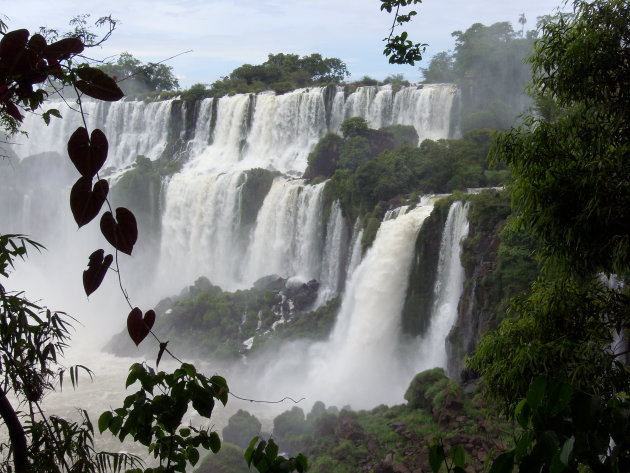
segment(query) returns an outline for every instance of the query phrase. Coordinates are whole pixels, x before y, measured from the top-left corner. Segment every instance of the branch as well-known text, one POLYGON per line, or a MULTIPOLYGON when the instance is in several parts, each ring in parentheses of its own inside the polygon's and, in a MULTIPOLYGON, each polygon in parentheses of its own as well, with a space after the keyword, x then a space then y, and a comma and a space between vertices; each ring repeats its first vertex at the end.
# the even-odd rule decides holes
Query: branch
POLYGON ((22 425, 13 407, 7 398, 4 391, 0 391, 0 415, 4 420, 8 430, 11 444, 13 449, 15 473, 26 473, 31 470, 28 458, 28 451, 26 435, 22 425))

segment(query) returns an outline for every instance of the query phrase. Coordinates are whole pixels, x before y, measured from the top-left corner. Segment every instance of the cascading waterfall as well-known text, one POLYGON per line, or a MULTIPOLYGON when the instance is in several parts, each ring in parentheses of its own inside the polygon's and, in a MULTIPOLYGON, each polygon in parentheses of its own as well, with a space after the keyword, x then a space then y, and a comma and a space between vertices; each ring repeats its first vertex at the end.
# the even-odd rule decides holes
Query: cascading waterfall
POLYGON ((414 126, 419 135, 419 144, 426 139, 435 140, 449 136, 451 121, 451 114, 458 88, 453 85, 425 85, 421 88, 415 88, 409 87, 401 89, 395 96, 392 108, 392 116, 396 118, 394 123, 414 126))
POLYGON ((307 281, 319 277, 322 249, 322 213, 323 209, 322 196, 324 185, 306 186, 299 180, 294 181, 278 178, 274 182, 259 212, 248 252, 244 275, 251 282, 265 275, 276 274, 283 276, 296 276, 307 281))
MULTIPOLYGON (((107 166, 119 170, 133 165, 138 155, 143 155, 151 159, 158 159, 166 147, 169 134, 170 116, 173 100, 146 103, 137 101, 105 102, 86 100, 82 104, 89 131, 99 127, 104 131, 110 143, 107 166)), ((81 116, 75 109, 70 109, 65 102, 49 102, 46 107, 61 110, 63 119, 52 118, 47 128, 40 116, 33 114, 26 114, 22 128, 29 136, 15 135, 16 145, 11 148, 20 158, 42 153, 57 152, 63 159, 67 159, 66 145, 67 140, 77 127, 84 125, 81 116)))
POLYGON ((344 252, 348 247, 348 230, 343 217, 340 203, 336 200, 331 207, 326 233, 320 278, 320 285, 318 297, 314 307, 318 307, 323 303, 341 292, 344 274, 343 269, 343 262, 348 257, 344 252))
POLYGON ((464 269, 461 262, 461 247, 463 240, 467 237, 469 226, 467 217, 470 203, 463 204, 459 201, 455 201, 450 207, 441 242, 431 315, 431 322, 425 335, 417 340, 417 355, 413 356, 417 362, 416 371, 437 367, 447 367, 447 355, 445 341, 457 317, 457 310, 464 284, 464 269))
MULTIPOLYGON (((172 268, 176 268, 183 284, 188 284, 198 276, 204 275, 227 290, 246 286, 259 277, 276 273, 283 277, 317 278, 323 286, 317 305, 336 295, 342 285, 338 281, 348 261, 344 258, 335 259, 334 255, 348 253, 348 238, 342 239, 341 234, 321 240, 321 236, 328 233, 321 225, 321 186, 315 188, 283 177, 277 177, 258 214, 256 222, 249 235, 240 234, 239 213, 241 194, 238 186, 242 179, 238 173, 254 167, 301 175, 306 167, 306 156, 327 130, 337 128, 347 115, 365 116, 373 127, 400 122, 393 113, 396 95, 389 86, 360 88, 345 100, 342 87, 334 88, 327 106, 325 88, 302 89, 278 96, 272 93, 223 97, 214 105, 211 98, 201 102, 198 118, 208 117, 216 108, 216 126, 209 137, 207 128, 196 124, 191 157, 183 171, 172 178, 167 186, 162 229, 161 260, 164 271, 158 271, 172 283, 172 268), (302 205, 308 205, 310 210, 296 210, 302 205), (294 245, 304 246, 298 253, 294 245), (302 220, 309 214, 312 220, 302 220), (308 222, 308 229, 301 225, 308 222)), ((331 209, 331 232, 349 232, 338 211, 331 209)), ((415 88, 409 100, 420 100, 426 87, 415 88)), ((428 94, 433 98, 421 98, 427 104, 436 99, 443 100, 451 95, 428 94)), ((442 107, 448 110, 450 97, 442 107)), ((405 121, 413 113, 406 110, 405 121)))
MULTIPOLYGON (((382 223, 373 244, 353 273, 349 275, 343 300, 334 330, 327 342, 316 343, 308 347, 289 344, 275 355, 274 362, 265 367, 265 377, 256 389, 271 396, 278 396, 280 392, 268 391, 275 386, 298 386, 303 394, 337 406, 352 401, 353 407, 369 407, 375 402, 399 402, 413 372, 402 362, 399 349, 401 338, 401 313, 407 286, 416 237, 422 224, 432 211, 433 203, 426 198, 417 208, 382 223)), ((254 362, 251 373, 261 371, 260 367, 254 362)), ((252 379, 245 373, 234 377, 241 379, 252 379)))
MULTIPOLYGON (((109 164, 119 173, 132 166, 139 154, 157 161, 175 140, 186 140, 178 158, 185 166, 162 184, 163 209, 156 279, 158 298, 173 294, 202 275, 225 290, 249 287, 259 278, 271 274, 302 280, 317 279, 321 285, 316 307, 345 291, 335 330, 328 342, 315 344, 288 360, 302 365, 291 368, 288 361, 276 363, 269 372, 300 371, 315 399, 367 407, 375 402, 398 402, 415 369, 401 362, 400 318, 416 234, 433 205, 425 201, 412 210, 394 212, 384 221, 370 250, 362 257, 362 231, 357 221, 352 229, 338 202, 325 209, 324 182, 313 186, 298 178, 306 168, 308 154, 325 133, 338 130, 345 117, 363 116, 373 128, 402 123, 415 126, 420 138, 448 138, 450 127, 450 112, 457 89, 450 85, 405 87, 395 93, 390 86, 359 88, 346 98, 343 87, 302 89, 281 95, 271 93, 245 94, 200 101, 195 107, 172 100, 157 102, 84 103, 89 128, 103 128, 110 142, 109 164), (275 173, 268 191, 261 198, 254 219, 245 223, 242 212, 248 172, 258 168, 275 173), (190 130, 182 130, 182 123, 176 123, 174 109, 189 117, 194 110, 196 121, 190 130)), ((47 129, 36 116, 27 117, 23 128, 38 139, 21 140, 12 150, 21 158, 51 150, 66 158, 66 140, 80 123, 80 116, 61 105, 50 104, 63 112, 64 120, 53 120, 47 129)), ((444 251, 463 238, 463 233, 444 244, 444 251)), ((435 307, 457 306, 453 298, 435 307)), ((87 250, 80 254, 82 267, 86 263, 87 250)), ((435 339, 447 336, 435 330, 435 339)), ((437 308, 433 318, 442 318, 437 308)), ((460 222, 449 224, 458 229, 460 222)), ((148 287, 152 281, 141 281, 148 287)))
POLYGON ((330 396, 339 402, 343 399, 356 399, 357 405, 367 406, 376 399, 391 403, 400 398, 399 388, 409 379, 409 373, 400 373, 397 368, 400 364, 397 356, 401 333, 401 313, 407 287, 415 240, 420 227, 433 209, 433 203, 425 202, 414 210, 382 223, 373 245, 350 277, 335 327, 324 352, 332 354, 328 356, 328 366, 317 366, 310 375, 321 383, 330 396))

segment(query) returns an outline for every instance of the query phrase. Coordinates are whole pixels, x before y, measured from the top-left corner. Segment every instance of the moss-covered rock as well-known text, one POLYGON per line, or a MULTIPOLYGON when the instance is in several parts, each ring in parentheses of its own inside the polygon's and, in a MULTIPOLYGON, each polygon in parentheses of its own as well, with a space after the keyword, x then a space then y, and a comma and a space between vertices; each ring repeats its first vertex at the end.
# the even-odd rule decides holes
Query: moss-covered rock
POLYGON ((241 223, 243 234, 247 234, 247 232, 255 222, 259 211, 262 206, 263 202, 273 183, 276 173, 265 169, 255 168, 245 172, 243 176, 244 182, 242 183, 240 207, 241 223))
POLYGON ((478 194, 464 197, 470 202, 468 238, 464 241, 462 251, 462 262, 466 275, 464 290, 458 309, 458 317, 446 341, 448 360, 448 372, 450 376, 466 379, 477 375, 465 370, 463 363, 465 355, 472 352, 481 336, 495 327, 504 317, 511 298, 526 292, 539 273, 539 266, 532 256, 537 244, 531 233, 518 230, 508 224, 511 213, 509 197, 506 191, 488 190, 478 194))
POLYGON ((303 176, 306 179, 313 179, 317 177, 328 178, 332 176, 339 166, 339 159, 341 150, 344 140, 339 136, 333 133, 328 133, 320 140, 314 149, 309 155, 307 159, 308 165, 303 176))
POLYGON ((404 398, 407 402, 408 407, 414 409, 431 409, 434 398, 438 390, 442 388, 448 381, 443 368, 435 368, 417 374, 413 379, 405 393, 404 398))
POLYGON ((443 229, 448 215, 449 209, 454 199, 446 198, 437 201, 431 214, 424 222, 418 234, 415 245, 414 259, 409 277, 409 283, 402 314, 402 328, 404 333, 413 336, 423 335, 429 326, 433 302, 435 282, 443 229))

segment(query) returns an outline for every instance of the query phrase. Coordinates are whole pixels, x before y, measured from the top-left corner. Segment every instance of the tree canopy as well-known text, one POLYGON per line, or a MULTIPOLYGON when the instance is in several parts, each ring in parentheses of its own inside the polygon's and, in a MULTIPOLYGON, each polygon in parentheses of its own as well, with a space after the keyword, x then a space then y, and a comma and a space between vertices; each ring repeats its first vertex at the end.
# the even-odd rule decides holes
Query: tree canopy
POLYGON ((630 216, 630 142, 628 88, 630 77, 630 5, 625 0, 599 0, 592 2, 575 0, 572 15, 560 15, 545 22, 530 61, 533 67, 533 91, 555 107, 555 113, 533 113, 525 119, 524 125, 498 136, 493 159, 506 162, 512 170, 511 192, 517 228, 530 229, 543 245, 539 256, 545 262, 545 271, 528 296, 513 302, 510 316, 497 331, 484 337, 471 363, 483 374, 489 396, 503 404, 507 414, 515 418, 525 430, 515 449, 497 459, 497 471, 510 471, 515 463, 523 471, 577 471, 578 464, 588 465, 591 471, 627 471, 630 466, 629 407, 630 378, 626 354, 615 342, 628 336, 630 305, 627 288, 614 280, 627 278, 630 268, 630 216))
POLYGON ((100 67, 104 72, 116 79, 120 86, 127 96, 133 96, 147 92, 164 91, 171 91, 179 88, 179 82, 173 72, 172 67, 164 64, 148 62, 146 64, 137 59, 127 52, 122 52, 115 63, 107 64, 100 67))
POLYGON ((331 83, 341 83, 349 74, 345 63, 338 58, 325 58, 316 53, 301 57, 296 54, 277 53, 279 54, 269 54, 267 61, 259 65, 245 64, 235 69, 227 76, 222 78, 211 85, 210 92, 211 96, 218 96, 236 93, 259 92, 265 90, 274 90, 280 94, 296 88, 314 85, 325 85, 331 83))
POLYGON ((426 68, 422 68, 425 83, 454 82, 460 87, 462 99, 461 114, 461 129, 465 132, 475 128, 489 127, 502 129, 513 125, 515 117, 527 106, 526 86, 531 78, 531 66, 524 61, 532 53, 536 31, 530 31, 525 35, 515 31, 509 22, 500 22, 487 26, 477 22, 465 31, 456 31, 451 34, 455 39, 455 52, 440 52, 433 57, 426 68))

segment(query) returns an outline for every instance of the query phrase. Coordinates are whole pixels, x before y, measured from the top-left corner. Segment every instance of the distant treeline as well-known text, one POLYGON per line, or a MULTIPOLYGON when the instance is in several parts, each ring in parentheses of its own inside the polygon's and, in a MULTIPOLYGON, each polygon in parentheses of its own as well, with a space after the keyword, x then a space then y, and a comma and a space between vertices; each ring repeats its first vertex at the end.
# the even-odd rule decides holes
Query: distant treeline
MULTIPOLYGON (((523 15, 520 21, 523 26, 522 31, 514 31, 510 22, 499 22, 487 27, 477 22, 465 31, 456 31, 451 34, 456 39, 454 52, 440 52, 431 59, 428 67, 422 69, 425 83, 456 83, 461 91, 461 126, 462 132, 478 128, 504 129, 512 125, 516 116, 528 106, 530 102, 525 89, 531 78, 531 67, 527 60, 533 51, 533 46, 538 30, 524 31, 525 19, 523 15)), ((544 23, 545 19, 541 18, 539 24, 544 23)))
MULTIPOLYGON (((529 106, 531 101, 526 92, 526 86, 531 77, 531 68, 527 60, 532 52, 538 29, 547 19, 540 18, 537 29, 525 32, 525 17, 520 20, 523 29, 515 31, 509 22, 499 22, 487 27, 477 22, 465 31, 456 31, 451 34, 455 39, 455 50, 437 53, 422 71, 425 83, 456 83, 461 91, 461 99, 459 120, 462 133, 479 128, 503 129, 513 125, 516 117, 529 106)), ((346 85, 351 93, 356 87, 391 84, 394 91, 409 84, 402 75, 391 75, 382 82, 367 76, 351 83, 344 82, 349 75, 347 66, 341 59, 324 57, 317 53, 306 56, 282 53, 269 55, 266 61, 258 65, 245 64, 211 84, 195 84, 187 90, 181 90, 171 67, 155 63, 143 63, 124 52, 115 63, 102 66, 103 70, 116 77, 127 95, 136 98, 166 98, 179 96, 184 100, 198 100, 209 97, 218 97, 240 93, 256 93, 268 90, 281 94, 299 88, 333 84, 346 85)))

